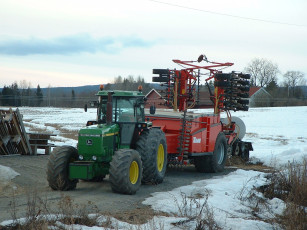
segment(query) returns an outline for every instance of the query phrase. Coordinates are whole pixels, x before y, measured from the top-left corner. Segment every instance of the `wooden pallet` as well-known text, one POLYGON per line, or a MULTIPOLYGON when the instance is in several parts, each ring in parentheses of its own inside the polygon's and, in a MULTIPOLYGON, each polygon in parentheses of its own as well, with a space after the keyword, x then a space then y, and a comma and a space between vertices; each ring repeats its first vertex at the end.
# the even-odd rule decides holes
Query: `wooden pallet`
POLYGON ((46 155, 50 154, 51 150, 52 147, 56 147, 54 144, 50 143, 49 142, 51 136, 56 136, 56 135, 44 133, 29 133, 28 132, 30 145, 32 149, 32 152, 35 156, 37 153, 37 149, 44 149, 46 155))
POLYGON ((20 154, 23 155, 33 155, 32 150, 30 145, 28 136, 26 133, 22 118, 18 108, 14 112, 11 108, 8 110, 0 110, 0 155, 20 154))

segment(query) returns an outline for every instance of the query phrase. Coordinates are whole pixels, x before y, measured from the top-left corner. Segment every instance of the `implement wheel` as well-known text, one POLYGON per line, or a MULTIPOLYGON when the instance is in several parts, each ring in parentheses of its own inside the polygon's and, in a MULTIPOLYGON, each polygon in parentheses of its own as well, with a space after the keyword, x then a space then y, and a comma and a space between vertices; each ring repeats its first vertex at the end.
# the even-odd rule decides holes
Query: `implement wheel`
POLYGON ((136 193, 139 188, 141 184, 142 172, 142 164, 140 154, 136 151, 132 149, 119 149, 121 150, 115 151, 114 155, 110 164, 110 171, 109 169, 110 176, 109 178, 113 192, 132 195, 136 193))
POLYGON ((225 136, 224 133, 219 133, 216 140, 215 147, 214 151, 212 156, 203 156, 194 158, 196 170, 199 172, 207 172, 211 173, 222 172, 224 169, 225 164, 227 156, 227 141, 225 136))
POLYGON ((69 178, 69 163, 74 161, 78 159, 78 154, 76 148, 75 148, 71 146, 62 146, 56 148, 52 151, 48 160, 47 167, 47 179, 50 187, 54 190, 61 190, 63 191, 75 189, 78 181, 77 179, 71 180, 69 178))
POLYGON ((162 183, 165 175, 167 163, 167 148, 165 135, 163 131, 159 129, 153 128, 147 131, 143 131, 138 140, 136 144, 136 149, 141 155, 142 160, 143 164, 143 178, 141 182, 146 183, 150 182, 156 184, 162 183))

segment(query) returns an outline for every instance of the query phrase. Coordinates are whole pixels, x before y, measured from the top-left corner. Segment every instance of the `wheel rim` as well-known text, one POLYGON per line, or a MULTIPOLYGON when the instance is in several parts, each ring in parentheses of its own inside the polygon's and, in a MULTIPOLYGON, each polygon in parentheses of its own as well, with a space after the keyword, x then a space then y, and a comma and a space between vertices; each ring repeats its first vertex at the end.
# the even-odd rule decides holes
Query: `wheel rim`
POLYGON ((165 154, 164 152, 164 148, 162 144, 160 144, 158 148, 157 163, 157 168, 160 173, 163 169, 164 163, 164 156, 165 158, 164 154, 165 154))
POLYGON ((222 163, 224 159, 225 152, 224 145, 221 143, 218 147, 216 154, 218 164, 222 164, 222 163))
POLYGON ((133 161, 130 166, 129 175, 130 180, 131 184, 136 184, 138 180, 139 176, 139 166, 137 162, 135 161, 133 161))

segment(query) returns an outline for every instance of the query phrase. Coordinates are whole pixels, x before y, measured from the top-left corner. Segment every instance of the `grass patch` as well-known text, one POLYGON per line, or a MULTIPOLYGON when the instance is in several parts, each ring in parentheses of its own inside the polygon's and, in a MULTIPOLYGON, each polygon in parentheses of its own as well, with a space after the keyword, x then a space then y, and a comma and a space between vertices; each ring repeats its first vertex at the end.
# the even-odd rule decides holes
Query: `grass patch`
POLYGON ((172 224, 180 228, 185 228, 189 222, 194 222, 196 227, 195 226, 195 230, 209 229, 212 230, 220 230, 222 229, 219 225, 215 219, 214 211, 212 207, 210 207, 208 203, 208 199, 212 191, 205 189, 203 194, 198 193, 194 195, 189 196, 182 192, 179 200, 173 196, 176 205, 179 213, 178 217, 187 218, 184 220, 172 224))
POLYGON ((47 196, 43 197, 39 195, 38 191, 32 191, 27 193, 27 203, 25 213, 25 217, 18 219, 17 217, 18 209, 18 205, 14 195, 10 204, 9 210, 12 219, 11 223, 4 226, 0 226, 0 230, 17 230, 21 229, 32 230, 32 229, 39 230, 43 230, 52 228, 57 229, 66 229, 62 226, 76 224, 88 226, 96 226, 97 224, 96 220, 98 216, 88 214, 99 212, 96 206, 90 202, 85 205, 76 204, 72 198, 63 194, 55 209, 52 209, 47 196))
POLYGON ((275 171, 274 170, 274 168, 264 165, 263 162, 260 162, 252 163, 249 161, 247 162, 243 160, 240 156, 232 156, 226 160, 226 166, 230 166, 243 169, 246 170, 251 170, 263 172, 267 173, 275 171))
POLYGON ((282 215, 276 215, 275 220, 277 224, 279 224, 282 229, 292 229, 303 230, 307 229, 307 158, 304 158, 302 165, 295 162, 289 163, 285 167, 275 171, 269 175, 267 178, 269 182, 268 184, 259 188, 259 190, 263 193, 265 197, 271 199, 276 197, 284 201, 286 206, 282 215))

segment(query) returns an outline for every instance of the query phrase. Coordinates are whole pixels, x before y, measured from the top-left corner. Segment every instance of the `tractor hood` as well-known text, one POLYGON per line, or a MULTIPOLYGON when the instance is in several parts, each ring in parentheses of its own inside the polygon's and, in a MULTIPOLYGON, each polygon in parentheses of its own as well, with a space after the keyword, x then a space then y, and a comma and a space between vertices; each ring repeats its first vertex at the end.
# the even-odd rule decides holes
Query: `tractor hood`
POLYGON ((95 125, 87 126, 87 127, 80 130, 79 133, 79 137, 82 136, 86 136, 101 137, 105 136, 114 135, 113 131, 114 132, 117 132, 118 134, 119 128, 117 124, 108 125, 104 124, 98 124, 100 125, 95 125))
POLYGON ((80 160, 91 161, 91 160, 104 161, 110 161, 115 148, 116 148, 118 141, 119 125, 115 124, 110 125, 102 124, 97 125, 89 126, 79 131, 78 144, 78 154, 82 156, 80 160))

